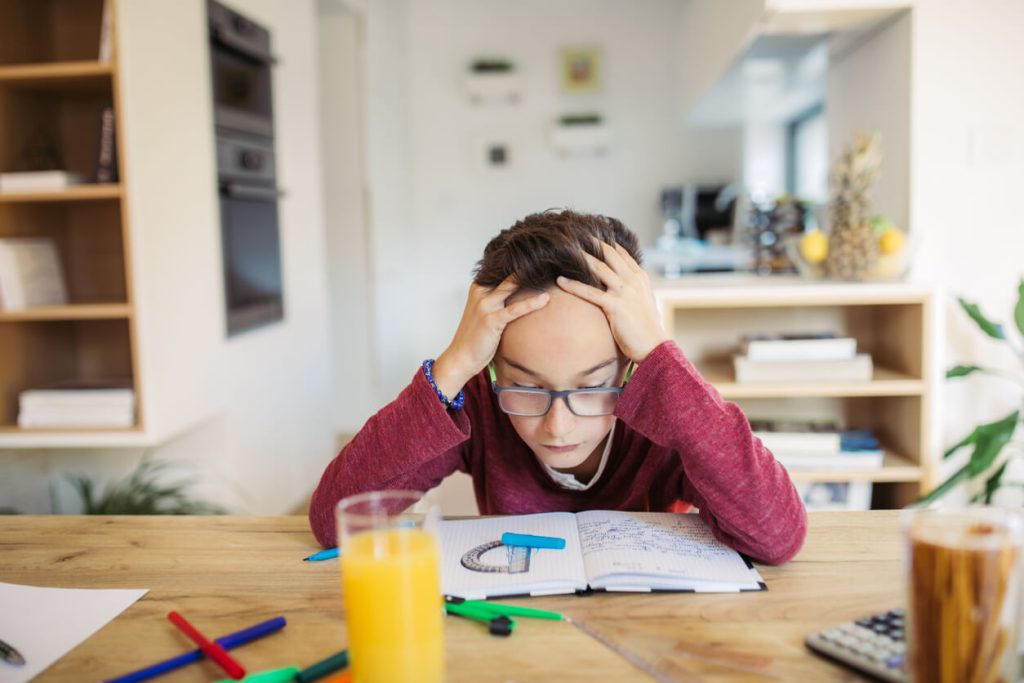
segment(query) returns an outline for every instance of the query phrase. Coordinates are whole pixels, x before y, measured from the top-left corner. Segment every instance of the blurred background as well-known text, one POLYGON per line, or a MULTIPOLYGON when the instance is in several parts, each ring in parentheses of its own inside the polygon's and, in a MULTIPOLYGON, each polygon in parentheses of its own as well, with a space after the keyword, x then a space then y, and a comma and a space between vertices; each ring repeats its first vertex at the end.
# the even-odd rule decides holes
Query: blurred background
MULTIPOLYGON (((1005 318, 1012 310, 1024 261, 1024 239, 1017 193, 1024 182, 1024 97, 1014 84, 1024 62, 1024 4, 1013 0, 526 0, 224 0, 5 0, 0 11, 0 173, 0 238, 32 236, 54 246, 63 271, 64 307, 38 313, 8 307, 0 316, 0 508, 19 513, 79 512, 83 503, 69 475, 105 482, 125 477, 145 455, 192 481, 188 494, 237 513, 274 514, 301 511, 336 448, 448 344, 461 314, 473 267, 490 237, 530 213, 560 206, 617 217, 639 235, 651 271, 674 286, 708 278, 800 278, 817 287, 784 244, 829 224, 829 170, 860 129, 878 134, 883 162, 871 192, 872 211, 912 244, 906 277, 938 291, 942 309, 958 294, 1005 318), (117 376, 123 425, 25 423, 26 392, 72 378, 100 385, 117 376), (116 130, 104 132, 102 107, 111 106, 116 130)), ((928 395, 937 433, 930 459, 979 421, 1020 402, 1011 390, 971 381, 928 395)), ((935 323, 933 364, 980 359, 1009 366, 961 316, 950 314, 935 323)), ((464 481, 445 492, 448 512, 475 511, 464 481)))

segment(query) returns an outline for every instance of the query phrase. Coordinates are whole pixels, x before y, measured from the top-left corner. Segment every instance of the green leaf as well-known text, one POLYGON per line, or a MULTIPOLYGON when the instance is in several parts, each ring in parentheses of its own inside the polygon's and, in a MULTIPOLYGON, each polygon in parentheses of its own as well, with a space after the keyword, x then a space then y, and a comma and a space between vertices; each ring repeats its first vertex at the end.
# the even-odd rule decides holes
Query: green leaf
POLYGON ((1009 463, 1008 461, 1003 463, 993 475, 986 481, 985 485, 984 494, 985 504, 989 505, 992 503, 992 499, 995 493, 999 488, 1001 484, 1001 479, 1009 463))
POLYGON ((1014 316, 1017 329, 1024 335, 1024 278, 1022 278, 1019 284, 1018 291, 1018 299, 1015 308, 1014 316))
POLYGON ((959 298, 959 303, 963 309, 979 327, 984 333, 993 338, 1002 340, 1006 338, 1005 333, 1001 324, 994 323, 987 319, 980 310, 978 305, 959 298))
POLYGON ((927 494, 918 500, 914 505, 915 507, 925 505, 939 498, 968 476, 968 466, 964 465, 944 482, 927 494))
POLYGON ((979 427, 976 427, 972 432, 959 442, 950 447, 947 451, 944 452, 943 457, 945 459, 949 458, 954 453, 961 448, 976 443, 979 437, 979 427))
POLYGON ((957 365, 947 370, 946 375, 947 379, 964 377, 975 372, 984 372, 986 369, 981 366, 975 365, 957 365))
POLYGON ((977 426, 975 430, 978 434, 973 452, 968 463, 969 474, 972 478, 984 472, 992 466, 1004 446, 1008 443, 1017 427, 1020 414, 1018 410, 995 422, 977 426))

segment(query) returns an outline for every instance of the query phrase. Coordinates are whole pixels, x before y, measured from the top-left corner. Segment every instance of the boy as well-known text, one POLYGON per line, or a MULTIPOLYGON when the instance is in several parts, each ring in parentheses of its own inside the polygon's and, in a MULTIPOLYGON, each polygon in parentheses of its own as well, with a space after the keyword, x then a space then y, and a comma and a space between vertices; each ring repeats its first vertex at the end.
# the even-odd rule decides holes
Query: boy
POLYGON ((662 328, 648 278, 641 268, 637 238, 616 219, 567 211, 532 214, 492 239, 477 267, 464 313, 452 342, 436 361, 427 360, 398 398, 378 412, 328 466, 313 496, 309 516, 315 537, 325 546, 336 545, 334 507, 340 498, 369 490, 404 489, 429 490, 457 469, 470 474, 481 515, 596 509, 678 512, 693 504, 719 540, 768 564, 789 561, 801 547, 806 533, 806 511, 784 468, 754 436, 739 407, 721 399, 662 328))

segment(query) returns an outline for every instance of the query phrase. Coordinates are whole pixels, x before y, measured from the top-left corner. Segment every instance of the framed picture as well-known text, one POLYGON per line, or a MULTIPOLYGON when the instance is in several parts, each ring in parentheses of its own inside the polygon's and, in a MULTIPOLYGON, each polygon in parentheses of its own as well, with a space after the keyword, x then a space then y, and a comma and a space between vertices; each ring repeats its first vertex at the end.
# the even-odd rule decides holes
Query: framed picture
POLYGON ((569 93, 589 93, 598 92, 601 87, 601 79, 602 59, 601 50, 596 47, 572 47, 561 49, 561 71, 562 91, 569 93))

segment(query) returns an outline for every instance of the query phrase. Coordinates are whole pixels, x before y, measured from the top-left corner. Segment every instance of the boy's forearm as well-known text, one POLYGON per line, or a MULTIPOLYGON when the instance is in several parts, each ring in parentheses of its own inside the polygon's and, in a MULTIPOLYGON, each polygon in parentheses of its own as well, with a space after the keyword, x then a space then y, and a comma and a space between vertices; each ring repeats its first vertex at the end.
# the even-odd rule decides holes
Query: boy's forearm
POLYGON ((336 544, 334 507, 341 498, 363 492, 401 488, 420 490, 429 490, 460 464, 459 445, 468 439, 468 421, 463 413, 447 414, 420 372, 395 400, 373 416, 327 467, 311 499, 309 518, 315 536, 325 547, 336 544))
POLYGON ((787 561, 801 547, 806 530, 806 511, 786 471, 752 433, 746 417, 735 404, 723 400, 699 374, 672 341, 656 348, 645 364, 641 364, 623 395, 618 412, 625 422, 655 443, 679 453, 686 483, 680 495, 698 507, 717 535, 737 549, 771 563, 787 561))

